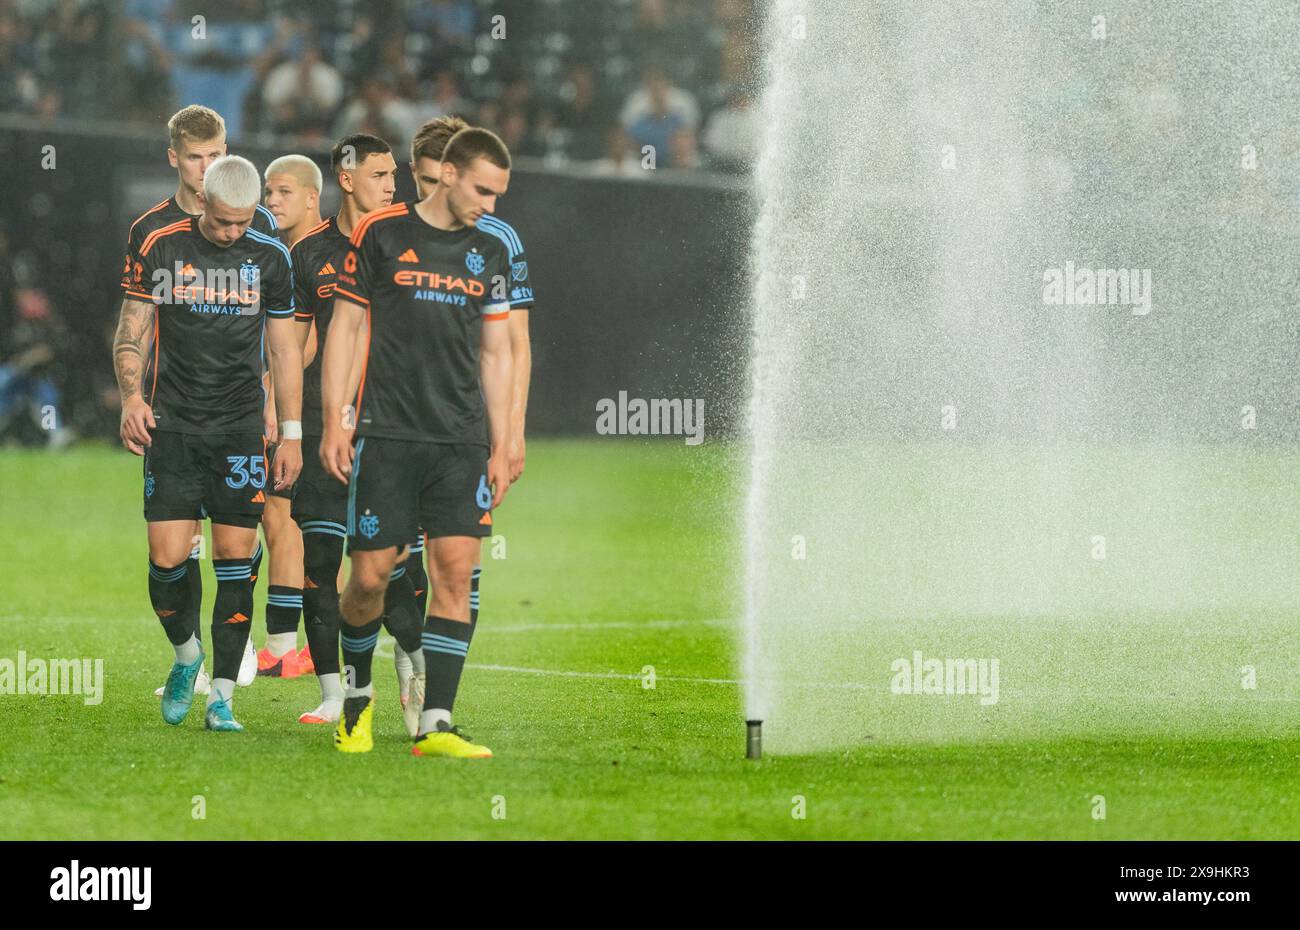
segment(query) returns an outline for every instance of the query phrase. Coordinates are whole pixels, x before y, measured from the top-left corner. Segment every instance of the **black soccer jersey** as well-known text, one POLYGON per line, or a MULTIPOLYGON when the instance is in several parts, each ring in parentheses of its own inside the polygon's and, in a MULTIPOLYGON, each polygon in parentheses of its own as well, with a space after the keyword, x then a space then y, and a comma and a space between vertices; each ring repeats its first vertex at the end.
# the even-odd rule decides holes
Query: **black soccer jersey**
POLYGON ((293 316, 293 282, 288 250, 279 240, 250 229, 228 249, 208 241, 198 229, 198 217, 189 217, 156 230, 143 240, 126 291, 127 297, 155 304, 154 355, 145 378, 145 400, 151 404, 158 429, 192 433, 261 432, 264 397, 261 379, 264 364, 265 316, 293 316))
MULTIPOLYGON (((147 237, 157 230, 192 216, 181 209, 174 195, 151 208, 135 220, 129 230, 121 286, 125 291, 133 277, 132 267, 139 259, 140 248, 147 237)), ((276 219, 265 206, 258 204, 249 228, 268 236, 278 237, 279 233, 276 219)))
POLYGON ((317 348, 314 358, 304 371, 303 384, 302 419, 304 434, 315 436, 323 435, 321 375, 326 337, 332 314, 337 270, 342 267, 350 246, 348 238, 339 229, 336 217, 331 217, 306 233, 291 249, 295 287, 295 318, 304 322, 315 321, 317 332, 317 348))
POLYGON ((482 324, 509 318, 510 254, 500 237, 471 227, 446 232, 422 221, 412 205, 403 203, 368 214, 357 226, 336 282, 336 294, 368 309, 369 343, 358 398, 358 436, 486 445, 486 411, 479 378, 479 349, 482 324))
POLYGON ((505 245, 509 254, 511 269, 508 291, 511 309, 532 309, 535 302, 533 285, 523 244, 518 234, 509 224, 493 215, 486 214, 479 218, 476 228, 499 238, 505 245))

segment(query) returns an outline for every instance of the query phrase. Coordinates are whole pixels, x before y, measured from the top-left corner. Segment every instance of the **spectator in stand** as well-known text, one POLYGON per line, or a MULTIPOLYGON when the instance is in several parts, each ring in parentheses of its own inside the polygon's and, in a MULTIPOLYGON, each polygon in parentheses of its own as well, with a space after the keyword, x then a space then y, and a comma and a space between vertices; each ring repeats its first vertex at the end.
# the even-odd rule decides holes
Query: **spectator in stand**
POLYGON ((314 44, 308 46, 299 60, 285 62, 272 69, 262 88, 265 116, 264 125, 273 132, 311 139, 321 139, 328 134, 330 119, 342 100, 344 91, 343 78, 336 69, 323 60, 319 47, 314 44))
POLYGON ((646 145, 654 148, 656 166, 662 168, 687 166, 674 163, 683 154, 694 150, 694 139, 699 121, 699 109, 694 97, 688 92, 673 85, 664 69, 658 65, 650 65, 644 70, 642 85, 626 100, 619 120, 636 150, 641 151, 646 145))
POLYGON ((410 139, 419 127, 418 116, 410 103, 397 96, 392 78, 384 73, 367 77, 363 80, 358 98, 344 108, 335 123, 332 134, 336 138, 358 132, 370 133, 386 140, 410 139))
POLYGON ((571 160, 584 161, 598 160, 606 154, 606 138, 611 126, 617 123, 611 108, 597 95, 594 69, 589 63, 574 63, 569 70, 567 80, 560 90, 562 103, 558 110, 557 127, 564 134, 567 141, 563 148, 564 155, 571 160))

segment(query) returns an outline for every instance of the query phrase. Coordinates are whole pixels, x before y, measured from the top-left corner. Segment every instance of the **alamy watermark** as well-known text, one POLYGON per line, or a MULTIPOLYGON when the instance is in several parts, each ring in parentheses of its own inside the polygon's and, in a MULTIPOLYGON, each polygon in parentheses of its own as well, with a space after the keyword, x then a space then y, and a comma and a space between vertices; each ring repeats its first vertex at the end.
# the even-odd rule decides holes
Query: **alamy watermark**
POLYGON ((104 684, 103 659, 78 658, 66 659, 53 659, 29 658, 25 651, 20 650, 16 659, 0 658, 0 696, 17 695, 81 695, 85 705, 97 705, 102 702, 104 684))
POLYGON ((999 699, 999 660, 995 658, 925 658, 921 650, 915 650, 910 660, 906 658, 895 659, 890 666, 893 677, 889 688, 893 694, 932 695, 954 696, 979 694, 981 704, 986 706, 996 704, 999 699))
POLYGON ((629 398, 627 391, 620 391, 617 399, 602 398, 596 402, 596 432, 601 435, 684 435, 686 445, 697 445, 702 442, 704 429, 704 399, 629 398))
POLYGON ((1112 305, 1131 306, 1133 315, 1146 315, 1151 312, 1152 289, 1152 269, 1093 269, 1075 266, 1074 261, 1066 261, 1064 268, 1047 268, 1043 274, 1042 302, 1048 305, 1112 305))

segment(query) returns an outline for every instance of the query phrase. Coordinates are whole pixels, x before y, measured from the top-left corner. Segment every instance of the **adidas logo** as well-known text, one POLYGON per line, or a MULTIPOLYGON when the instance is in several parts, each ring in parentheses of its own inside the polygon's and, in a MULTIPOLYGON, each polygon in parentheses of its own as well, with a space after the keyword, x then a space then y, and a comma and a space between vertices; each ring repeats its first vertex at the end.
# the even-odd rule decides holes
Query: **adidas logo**
POLYGON ((398 257, 398 261, 403 262, 417 263, 419 261, 418 257, 412 248, 409 248, 398 257))
POLYGON ((318 271, 318 275, 326 275, 335 274, 336 272, 331 263, 327 261, 325 265, 318 271))
POLYGON ((486 512, 480 520, 479 523, 481 525, 491 525, 492 521, 491 512, 486 512))
POLYGON ((248 622, 249 618, 241 612, 237 612, 225 622, 228 624, 236 624, 246 622, 248 622))
POLYGON ((256 495, 252 498, 251 503, 265 503, 265 497, 263 491, 259 490, 256 495))

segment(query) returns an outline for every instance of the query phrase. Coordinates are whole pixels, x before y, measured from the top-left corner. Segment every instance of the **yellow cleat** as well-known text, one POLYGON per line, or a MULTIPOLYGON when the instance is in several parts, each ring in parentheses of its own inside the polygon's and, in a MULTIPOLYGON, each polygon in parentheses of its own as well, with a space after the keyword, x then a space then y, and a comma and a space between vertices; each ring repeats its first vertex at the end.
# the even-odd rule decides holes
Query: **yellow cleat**
POLYGON ((340 751, 350 753, 361 753, 370 751, 373 747, 372 725, 373 701, 372 697, 345 698, 342 712, 334 734, 334 745, 340 751))
POLYGON ((473 743, 467 734, 462 734, 456 726, 425 734, 417 740, 412 750, 412 754, 418 756, 443 756, 457 758, 491 758, 493 753, 487 747, 473 743))

